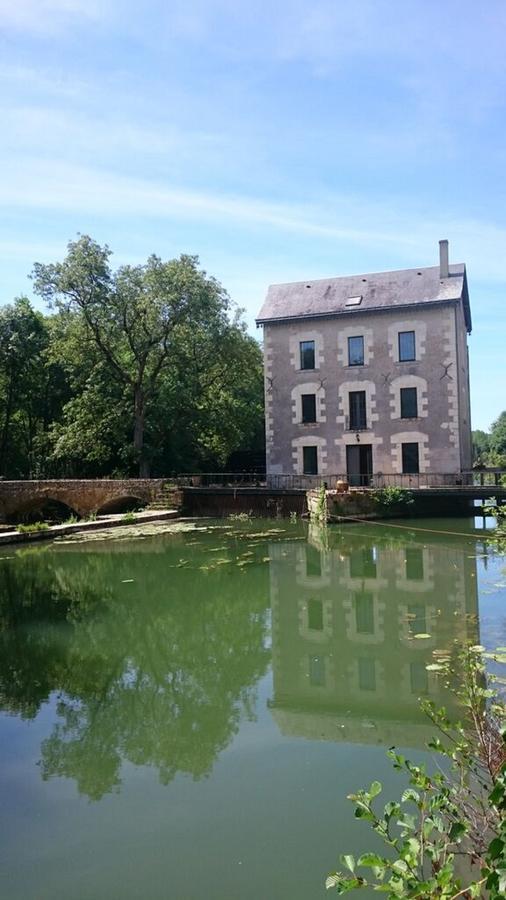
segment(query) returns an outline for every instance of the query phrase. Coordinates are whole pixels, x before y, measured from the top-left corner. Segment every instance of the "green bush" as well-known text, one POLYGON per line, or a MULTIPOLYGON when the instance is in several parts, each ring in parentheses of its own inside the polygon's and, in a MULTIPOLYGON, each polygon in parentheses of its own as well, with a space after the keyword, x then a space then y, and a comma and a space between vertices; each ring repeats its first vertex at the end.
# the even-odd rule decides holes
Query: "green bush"
POLYGON ((423 765, 415 765, 392 748, 388 753, 396 769, 408 776, 409 786, 398 801, 389 801, 382 810, 375 809, 375 800, 383 790, 380 782, 374 781, 368 789, 349 795, 355 806, 355 817, 367 821, 385 845, 385 853, 365 852, 357 860, 351 855, 342 855, 341 861, 347 872, 336 872, 328 876, 326 886, 342 894, 363 888, 384 893, 388 898, 416 898, 420 900, 468 898, 487 898, 498 900, 506 895, 506 707, 494 690, 487 687, 484 656, 491 656, 495 661, 506 662, 506 648, 499 648, 495 654, 485 654, 482 646, 471 646, 460 654, 456 668, 452 666, 449 655, 438 653, 428 669, 443 676, 448 687, 451 682, 461 686, 453 689, 463 711, 463 722, 450 722, 444 708, 438 709, 432 702, 422 701, 422 707, 439 733, 428 747, 446 759, 431 775, 423 765))
POLYGON ((373 491, 373 496, 376 503, 384 509, 403 508, 413 504, 414 500, 412 492, 403 488, 393 486, 373 491))
POLYGON ((124 514, 121 519, 122 524, 128 524, 126 525, 134 524, 136 520, 135 514, 131 511, 129 511, 124 514))

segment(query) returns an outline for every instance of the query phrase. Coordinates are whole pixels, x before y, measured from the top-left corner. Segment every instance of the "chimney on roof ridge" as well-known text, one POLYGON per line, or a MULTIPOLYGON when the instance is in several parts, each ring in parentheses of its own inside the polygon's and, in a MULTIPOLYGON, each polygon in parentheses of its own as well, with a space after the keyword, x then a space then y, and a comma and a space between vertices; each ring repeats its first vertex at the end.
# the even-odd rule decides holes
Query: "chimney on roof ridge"
POLYGON ((439 241, 440 274, 440 278, 443 279, 449 277, 449 249, 448 240, 444 239, 439 241))

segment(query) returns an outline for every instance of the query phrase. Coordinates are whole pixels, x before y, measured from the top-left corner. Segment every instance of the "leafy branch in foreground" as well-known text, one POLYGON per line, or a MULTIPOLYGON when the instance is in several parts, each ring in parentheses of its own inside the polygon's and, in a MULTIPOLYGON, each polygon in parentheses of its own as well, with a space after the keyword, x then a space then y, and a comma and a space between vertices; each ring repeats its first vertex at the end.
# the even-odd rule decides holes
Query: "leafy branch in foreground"
MULTIPOLYGON (((427 667, 458 686, 451 688, 463 709, 462 722, 451 722, 444 708, 437 708, 431 701, 422 701, 422 707, 437 729, 438 735, 428 747, 445 758, 445 765, 428 774, 425 765, 416 765, 392 749, 388 753, 396 769, 406 774, 409 782, 399 801, 389 801, 380 813, 375 807, 375 800, 383 790, 380 782, 374 780, 369 789, 348 795, 355 805, 355 816, 368 822, 385 845, 386 855, 373 852, 364 853, 357 860, 351 855, 343 855, 340 860, 349 872, 336 872, 328 876, 326 886, 342 894, 365 888, 381 892, 392 898, 417 898, 423 900, 434 898, 503 898, 506 892, 506 709, 499 690, 487 687, 484 657, 491 657, 497 662, 506 662, 506 647, 487 655, 480 645, 462 650, 454 667, 448 654, 436 653, 437 661, 427 667)), ((498 686, 505 681, 496 677, 498 686)))
POLYGON ((496 527, 492 536, 492 539, 496 542, 498 552, 503 552, 506 545, 506 506, 502 505, 494 498, 490 498, 488 502, 484 507, 484 512, 486 516, 494 517, 496 520, 496 527))

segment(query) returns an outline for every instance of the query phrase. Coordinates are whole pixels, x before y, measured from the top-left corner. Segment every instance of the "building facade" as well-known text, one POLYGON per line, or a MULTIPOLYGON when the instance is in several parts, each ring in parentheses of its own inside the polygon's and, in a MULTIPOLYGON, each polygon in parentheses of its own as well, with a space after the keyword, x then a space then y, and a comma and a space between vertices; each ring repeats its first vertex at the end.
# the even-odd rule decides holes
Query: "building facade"
POLYGON ((465 265, 448 265, 448 243, 441 241, 440 266, 271 286, 256 323, 264 329, 266 437, 267 474, 347 475, 353 483, 367 483, 372 474, 460 473, 471 468, 471 431, 467 334, 472 331, 465 265))

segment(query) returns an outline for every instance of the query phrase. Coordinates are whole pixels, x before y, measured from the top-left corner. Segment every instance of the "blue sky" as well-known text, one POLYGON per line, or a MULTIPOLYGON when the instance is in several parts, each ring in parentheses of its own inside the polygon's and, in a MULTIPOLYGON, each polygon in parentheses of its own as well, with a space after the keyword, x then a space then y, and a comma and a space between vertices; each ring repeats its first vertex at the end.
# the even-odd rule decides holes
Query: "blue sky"
POLYGON ((182 252, 196 253, 244 309, 251 328, 269 282, 436 264, 439 237, 450 239, 450 261, 467 263, 474 325, 470 341, 473 426, 486 428, 506 405, 504 366, 506 211, 506 2, 494 0, 482 5, 472 0, 369 0, 250 0, 144 0, 0 0, 0 100, 3 136, 0 145, 0 303, 31 291, 28 276, 34 261, 52 261, 64 256, 66 242, 80 231, 112 246, 115 263, 143 261, 152 251, 168 259, 182 252))

